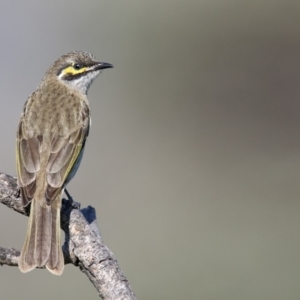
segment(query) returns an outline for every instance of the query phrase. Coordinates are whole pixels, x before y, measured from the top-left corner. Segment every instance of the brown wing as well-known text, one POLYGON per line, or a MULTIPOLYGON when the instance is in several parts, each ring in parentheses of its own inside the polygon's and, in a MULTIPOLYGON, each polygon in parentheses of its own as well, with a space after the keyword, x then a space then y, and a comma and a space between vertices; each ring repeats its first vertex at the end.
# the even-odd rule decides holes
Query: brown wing
POLYGON ((53 201, 61 190, 69 177, 73 177, 78 169, 84 148, 86 138, 88 134, 88 125, 87 127, 83 127, 75 131, 69 136, 67 140, 60 137, 56 139, 53 143, 52 149, 47 166, 47 181, 46 200, 48 203, 53 201))
MULTIPOLYGON (((52 143, 47 165, 46 170, 47 187, 45 193, 45 199, 48 204, 50 204, 61 190, 70 173, 74 172, 74 175, 79 165, 78 160, 81 156, 89 128, 88 121, 86 126, 73 131, 68 137, 57 137, 52 143), (74 169, 74 165, 77 165, 75 171, 74 169)), ((17 136, 17 162, 18 184, 20 186, 24 206, 31 202, 36 190, 36 180, 37 174, 40 170, 40 154, 41 144, 43 140, 42 136, 29 138, 25 138, 22 128, 23 124, 21 119, 17 136)))
POLYGON ((39 158, 40 146, 40 142, 37 137, 26 139, 24 138, 22 125, 24 124, 20 120, 17 136, 16 158, 17 164, 17 175, 18 184, 21 189, 22 199, 23 205, 26 206, 32 199, 36 189, 36 174, 40 169, 39 158))

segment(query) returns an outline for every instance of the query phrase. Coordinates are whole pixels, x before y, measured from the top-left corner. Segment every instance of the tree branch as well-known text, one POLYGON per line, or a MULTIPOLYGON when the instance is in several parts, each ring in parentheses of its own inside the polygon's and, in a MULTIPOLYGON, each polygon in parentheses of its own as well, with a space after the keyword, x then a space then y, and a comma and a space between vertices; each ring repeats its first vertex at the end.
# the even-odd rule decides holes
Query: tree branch
MULTIPOLYGON (((88 277, 96 289, 100 297, 105 300, 137 300, 129 284, 112 252, 104 243, 97 224, 95 209, 90 206, 81 210, 74 205, 73 201, 68 201, 64 199, 61 212, 61 227, 65 234, 65 241, 63 247, 63 251, 65 260, 65 264, 70 263, 79 267, 82 272, 88 277)), ((30 212, 23 208, 17 184, 15 177, 0 173, 0 202, 19 213, 28 216, 30 212)), ((8 249, 0 247, 0 265, 17 266, 20 251, 10 248, 8 249)))

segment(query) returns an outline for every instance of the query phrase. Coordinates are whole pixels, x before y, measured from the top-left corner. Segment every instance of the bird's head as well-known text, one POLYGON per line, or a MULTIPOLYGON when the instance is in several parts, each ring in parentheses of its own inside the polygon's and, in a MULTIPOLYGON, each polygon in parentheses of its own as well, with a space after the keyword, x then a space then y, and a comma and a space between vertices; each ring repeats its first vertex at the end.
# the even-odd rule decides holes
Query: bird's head
POLYGON ((76 90, 86 95, 91 84, 100 72, 101 70, 114 67, 108 63, 98 62, 93 55, 87 52, 79 51, 74 51, 66 54, 62 56, 57 60, 53 64, 46 73, 43 81, 46 81, 48 77, 54 78, 53 76, 63 83, 76 90))

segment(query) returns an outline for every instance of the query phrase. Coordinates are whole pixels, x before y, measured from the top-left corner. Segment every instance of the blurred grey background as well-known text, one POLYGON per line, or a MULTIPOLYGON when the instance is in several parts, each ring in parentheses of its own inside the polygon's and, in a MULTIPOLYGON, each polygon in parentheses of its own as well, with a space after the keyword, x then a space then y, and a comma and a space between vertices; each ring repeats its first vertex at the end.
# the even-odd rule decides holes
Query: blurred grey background
MULTIPOLYGON (((0 78, 1 100, 0 123, 1 132, 0 171, 15 175, 15 137, 18 120, 26 98, 37 86, 45 71, 56 58, 71 50, 87 50, 100 60, 114 64, 114 69, 104 71, 94 83, 89 93, 93 122, 81 168, 68 188, 74 198, 84 206, 91 205, 96 208, 100 228, 107 245, 112 249, 138 298, 146 300, 155 299, 244 299, 300 299, 299 181, 300 177, 300 2, 279 0, 249 1, 185 1, 173 0, 91 1, 1 1, 0 22, 1 57, 0 78)), ((98 299, 96 292, 86 277, 73 266, 68 266, 61 278, 44 271, 37 270, 25 275, 16 268, 2 266, 0 270, 1 299, 98 299)), ((21 249, 24 239, 28 219, 0 206, 0 246, 21 249)))

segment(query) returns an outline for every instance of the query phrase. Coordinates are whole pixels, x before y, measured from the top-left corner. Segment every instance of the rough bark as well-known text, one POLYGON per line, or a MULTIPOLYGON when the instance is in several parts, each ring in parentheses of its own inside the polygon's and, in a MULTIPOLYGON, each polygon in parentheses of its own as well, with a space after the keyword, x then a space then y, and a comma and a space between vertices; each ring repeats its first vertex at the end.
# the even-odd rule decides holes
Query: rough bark
MULTIPOLYGON (((135 300, 136 298, 129 284, 112 252, 104 243, 97 224, 95 209, 90 206, 80 210, 79 205, 72 201, 67 200, 63 200, 61 215, 61 227, 65 234, 65 241, 63 247, 63 251, 65 260, 65 264, 71 263, 79 268, 89 279, 93 284, 101 298, 105 300, 135 300)), ((0 173, 0 202, 19 213, 28 216, 30 210, 24 210, 21 203, 21 197, 19 193, 16 178, 2 173, 0 173)), ((0 247, 0 265, 18 266, 18 258, 21 252, 12 248, 4 248, 0 247)))

